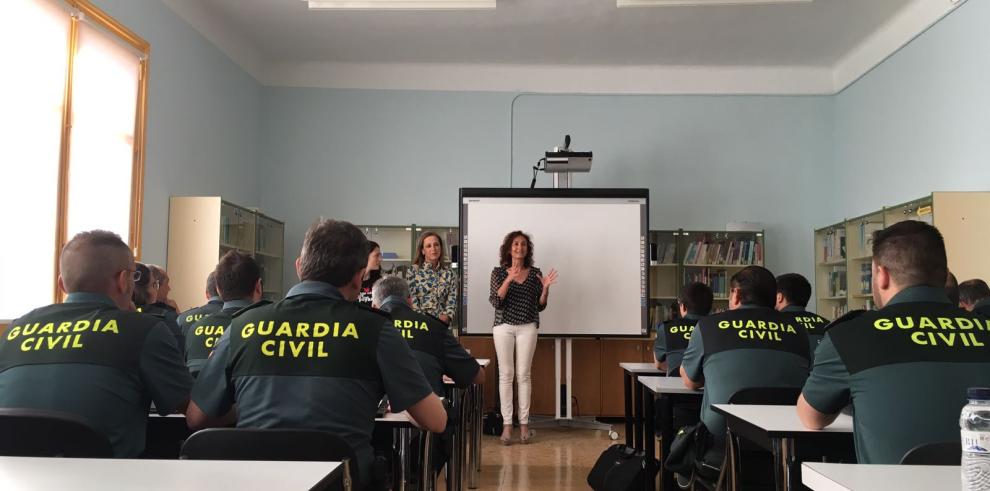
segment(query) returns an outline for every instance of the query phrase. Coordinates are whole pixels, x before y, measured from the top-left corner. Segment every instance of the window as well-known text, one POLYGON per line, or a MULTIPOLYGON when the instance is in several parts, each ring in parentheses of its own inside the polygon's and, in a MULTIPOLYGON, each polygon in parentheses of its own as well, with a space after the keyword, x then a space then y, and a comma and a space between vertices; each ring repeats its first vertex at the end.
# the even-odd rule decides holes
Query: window
POLYGON ((0 207, 0 222, 5 226, 0 246, 0 319, 13 319, 36 307, 59 300, 57 277, 58 252, 76 232, 98 228, 117 232, 139 255, 145 107, 148 44, 84 0, 6 0, 4 26, 0 31, 0 61, 5 67, 0 82, 0 160, 0 177, 4 199, 0 207))

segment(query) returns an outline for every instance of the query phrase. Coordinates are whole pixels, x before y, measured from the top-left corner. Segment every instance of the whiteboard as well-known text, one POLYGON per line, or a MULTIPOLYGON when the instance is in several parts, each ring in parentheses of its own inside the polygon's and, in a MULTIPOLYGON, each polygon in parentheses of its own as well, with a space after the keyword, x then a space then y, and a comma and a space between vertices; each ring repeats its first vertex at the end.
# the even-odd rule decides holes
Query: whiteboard
POLYGON ((495 313, 489 299, 492 269, 499 265, 499 248, 505 236, 511 231, 522 230, 532 239, 534 265, 546 275, 553 268, 559 272, 558 282, 551 287, 547 308, 540 315, 540 335, 573 336, 644 336, 648 334, 647 280, 648 256, 648 190, 642 189, 598 190, 578 189, 461 189, 461 279, 460 324, 462 333, 474 335, 491 334, 495 313))

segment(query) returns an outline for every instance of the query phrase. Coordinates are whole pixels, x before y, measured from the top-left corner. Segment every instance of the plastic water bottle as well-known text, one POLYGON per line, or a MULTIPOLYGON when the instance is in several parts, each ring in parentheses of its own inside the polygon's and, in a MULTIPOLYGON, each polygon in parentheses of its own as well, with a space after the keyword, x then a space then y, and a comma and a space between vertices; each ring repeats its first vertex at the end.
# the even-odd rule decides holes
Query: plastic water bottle
POLYGON ((967 392, 969 402, 962 410, 960 418, 960 424, 962 448, 962 490, 990 490, 990 388, 969 388, 967 392))

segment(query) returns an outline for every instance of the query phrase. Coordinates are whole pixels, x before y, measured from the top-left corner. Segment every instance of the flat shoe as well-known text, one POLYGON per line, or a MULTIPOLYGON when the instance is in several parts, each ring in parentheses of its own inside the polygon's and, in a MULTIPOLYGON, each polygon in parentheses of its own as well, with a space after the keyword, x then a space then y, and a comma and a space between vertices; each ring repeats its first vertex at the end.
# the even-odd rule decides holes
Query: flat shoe
POLYGON ((503 435, 499 437, 500 440, 503 446, 510 446, 511 444, 511 435, 507 437, 503 435))
POLYGON ((521 443, 525 444, 529 444, 533 439, 535 435, 535 431, 531 430, 530 430, 528 435, 524 436, 520 436, 521 443))

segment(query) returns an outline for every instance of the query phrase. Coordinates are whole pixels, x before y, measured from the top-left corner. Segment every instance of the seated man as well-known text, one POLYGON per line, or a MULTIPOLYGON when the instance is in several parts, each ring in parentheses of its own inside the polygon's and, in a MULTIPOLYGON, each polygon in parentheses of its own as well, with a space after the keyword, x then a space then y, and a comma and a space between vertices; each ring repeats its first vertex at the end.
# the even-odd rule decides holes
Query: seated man
POLYGON ((734 393, 746 388, 769 387, 801 388, 807 376, 810 356, 806 330, 773 309, 777 290, 775 278, 767 269, 757 266, 750 266, 732 275, 730 282, 729 310, 700 320, 695 328, 683 357, 680 374, 685 386, 691 389, 705 388, 702 402, 701 419, 712 438, 712 448, 703 461, 709 467, 717 468, 723 458, 726 427, 724 417, 711 410, 712 404, 726 404, 734 393))
POLYGON ((444 396, 443 375, 450 377, 457 387, 464 388, 471 384, 483 384, 485 379, 484 370, 471 355, 467 353, 450 331, 448 326, 439 319, 413 310, 411 306, 411 297, 408 285, 405 280, 397 276, 388 276, 377 281, 373 286, 372 292, 373 306, 391 315, 393 324, 410 346, 435 394, 444 396))
POLYGON ((52 410, 75 414, 83 418, 98 432, 108 437, 116 457, 136 458, 145 450, 145 434, 150 400, 162 415, 186 410, 192 380, 184 365, 174 337, 160 319, 129 311, 134 287, 135 265, 129 246, 114 233, 98 230, 79 233, 64 246, 60 258, 59 286, 67 295, 64 303, 39 308, 14 321, 0 340, 0 407, 52 410))
POLYGON ((830 322, 817 314, 806 311, 806 307, 811 297, 812 291, 811 285, 805 277, 796 273, 789 273, 777 277, 776 310, 791 318, 793 322, 805 328, 808 335, 810 350, 813 359, 815 351, 824 333, 823 329, 830 322))
POLYGON ((947 261, 943 238, 937 229, 920 221, 904 221, 877 232, 873 241, 872 288, 875 303, 880 309, 834 324, 825 335, 817 351, 815 363, 797 406, 798 415, 807 428, 820 429, 832 423, 843 408, 851 402, 855 413, 854 426, 857 459, 860 464, 897 464, 907 451, 920 444, 959 440, 959 413, 966 401, 968 387, 990 387, 990 321, 963 310, 950 302, 946 294, 947 261))
POLYGON ((185 344, 185 360, 191 374, 195 378, 213 351, 216 343, 228 327, 235 313, 261 300, 263 291, 262 287, 260 266, 252 256, 232 250, 226 253, 221 259, 215 270, 216 288, 224 303, 221 311, 203 318, 191 325, 184 334, 185 344))
POLYGON ((667 376, 678 376, 682 357, 698 320, 710 313, 713 301, 713 294, 711 289, 703 283, 695 282, 684 286, 678 298, 678 307, 681 318, 661 322, 657 325, 654 349, 654 361, 657 368, 666 371, 667 376))
POLYGON ((985 317, 990 318, 990 288, 984 280, 980 279, 973 279, 965 281, 959 285, 959 307, 963 308, 968 311, 977 313, 985 317))
POLYGON ((348 222, 320 220, 308 229, 295 267, 302 282, 291 288, 283 301, 242 310, 235 317, 197 378, 186 422, 194 429, 236 420, 238 428, 309 428, 333 432, 349 442, 357 453, 359 478, 365 483, 371 478, 372 453, 371 438, 379 401, 387 394, 394 413, 406 410, 420 425, 433 432, 443 432, 448 418, 441 402, 433 392, 413 354, 386 314, 356 304, 367 259, 368 241, 358 228, 348 222))
POLYGON ((201 306, 195 307, 179 314, 178 319, 178 325, 182 333, 188 332, 188 327, 202 318, 217 312, 221 311, 224 301, 219 297, 216 286, 215 271, 211 271, 208 276, 206 285, 205 296, 207 303, 201 306))

